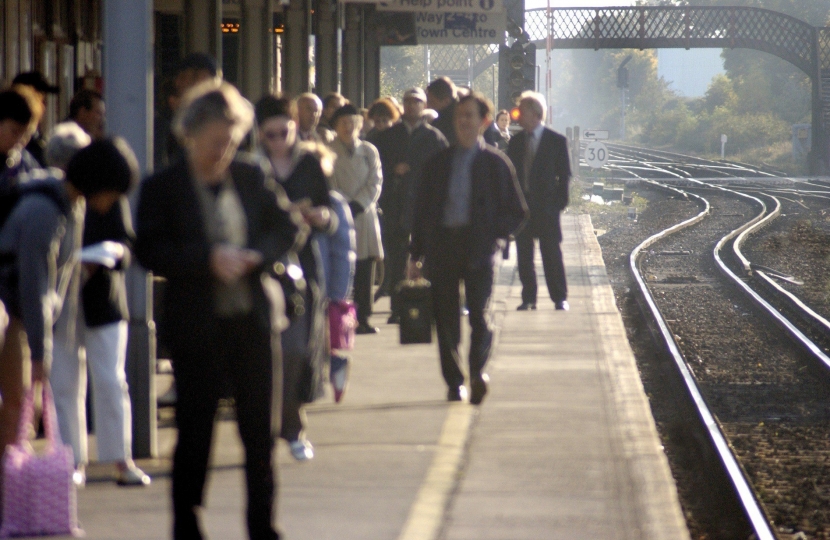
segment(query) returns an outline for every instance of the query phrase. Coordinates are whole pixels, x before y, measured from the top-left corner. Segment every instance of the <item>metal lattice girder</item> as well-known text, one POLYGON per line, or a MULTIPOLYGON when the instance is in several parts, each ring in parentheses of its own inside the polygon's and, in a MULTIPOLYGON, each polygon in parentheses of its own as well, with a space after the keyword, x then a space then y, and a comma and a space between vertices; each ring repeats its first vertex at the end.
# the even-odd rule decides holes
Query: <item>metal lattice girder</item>
POLYGON ((764 9, 744 7, 659 6, 638 6, 614 8, 565 8, 528 10, 525 14, 525 29, 533 40, 543 44, 549 39, 552 48, 590 49, 703 48, 749 48, 773 54, 795 65, 812 79, 813 93, 812 113, 813 147, 811 154, 811 172, 830 171, 830 54, 830 28, 818 28, 791 16, 764 9))
POLYGON ((473 80, 496 61, 498 53, 498 44, 468 46, 464 45, 430 45, 430 69, 438 73, 451 72, 467 72, 472 68, 473 80))
POLYGON ((591 8, 575 9, 559 8, 550 10, 550 27, 546 8, 526 11, 525 28, 533 40, 547 40, 549 26, 553 48, 687 48, 750 48, 764 51, 789 61, 812 77, 815 71, 814 62, 816 29, 803 21, 777 12, 757 8, 737 7, 718 7, 668 6, 654 7, 639 6, 626 8, 591 8))
POLYGON ((819 28, 818 31, 819 56, 820 60, 820 69, 830 71, 830 28, 819 28))

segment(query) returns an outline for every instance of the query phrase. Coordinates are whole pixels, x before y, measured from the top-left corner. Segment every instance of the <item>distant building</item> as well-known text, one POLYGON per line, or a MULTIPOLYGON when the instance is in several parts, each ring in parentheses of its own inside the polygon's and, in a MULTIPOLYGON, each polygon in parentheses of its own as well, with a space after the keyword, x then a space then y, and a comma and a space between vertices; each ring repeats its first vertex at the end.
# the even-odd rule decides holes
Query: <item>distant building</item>
POLYGON ((658 76, 663 78, 670 83, 670 88, 678 92, 681 96, 693 98, 703 96, 714 76, 724 72, 720 49, 657 49, 658 65, 658 76))

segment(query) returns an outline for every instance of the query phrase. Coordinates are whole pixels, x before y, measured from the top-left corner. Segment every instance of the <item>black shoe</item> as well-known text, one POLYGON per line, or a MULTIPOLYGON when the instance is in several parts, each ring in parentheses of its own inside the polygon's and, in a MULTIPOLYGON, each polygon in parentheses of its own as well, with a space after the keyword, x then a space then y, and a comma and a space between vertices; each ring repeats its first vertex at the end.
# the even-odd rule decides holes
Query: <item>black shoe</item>
POLYGON ((379 332, 378 328, 370 325, 367 323, 360 323, 355 330, 356 334, 375 334, 379 332))
POLYGON ((373 302, 378 302, 380 298, 387 296, 389 296, 389 294, 386 290, 382 289, 379 289, 375 291, 373 298, 373 302))
POLYGON ((566 300, 562 300, 562 301, 555 302, 555 308, 556 310, 569 311, 570 307, 568 302, 566 300))
POLYGON ((447 395, 447 400, 451 402, 461 402, 466 400, 467 396, 467 390, 465 386, 461 385, 457 387, 449 387, 447 395))
POLYGON ((391 314, 387 320, 387 324, 399 324, 400 322, 400 318, 398 314, 391 314))
POLYGON ((517 307, 517 311, 537 310, 536 305, 536 303, 523 302, 517 307))
POLYGON ((470 403, 474 405, 479 405, 483 400, 488 390, 487 382, 489 381, 489 375, 483 374, 477 378, 473 378, 471 381, 470 403))

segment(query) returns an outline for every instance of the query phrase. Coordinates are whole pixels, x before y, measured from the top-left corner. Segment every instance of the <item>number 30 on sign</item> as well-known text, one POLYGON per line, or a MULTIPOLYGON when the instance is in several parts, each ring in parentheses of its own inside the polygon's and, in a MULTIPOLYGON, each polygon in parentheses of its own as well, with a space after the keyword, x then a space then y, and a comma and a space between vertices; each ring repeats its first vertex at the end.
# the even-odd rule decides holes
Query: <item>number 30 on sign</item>
POLYGON ((589 167, 597 169, 602 167, 608 162, 608 154, 607 147, 602 143, 598 141, 593 141, 586 146, 584 156, 585 161, 589 167))

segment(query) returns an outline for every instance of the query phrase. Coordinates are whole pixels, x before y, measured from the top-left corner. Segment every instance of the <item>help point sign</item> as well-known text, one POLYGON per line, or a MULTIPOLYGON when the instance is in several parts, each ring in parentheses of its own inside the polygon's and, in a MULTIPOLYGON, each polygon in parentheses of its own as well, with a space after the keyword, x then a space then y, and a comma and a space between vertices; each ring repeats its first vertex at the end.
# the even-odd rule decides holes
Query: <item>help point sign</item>
POLYGON ((420 12, 415 14, 416 38, 418 44, 480 44, 501 43, 504 39, 506 24, 505 12, 488 14, 480 13, 432 13, 420 12))
POLYGON ((504 13, 504 9, 503 0, 382 0, 376 4, 379 11, 417 12, 473 13, 504 13))

